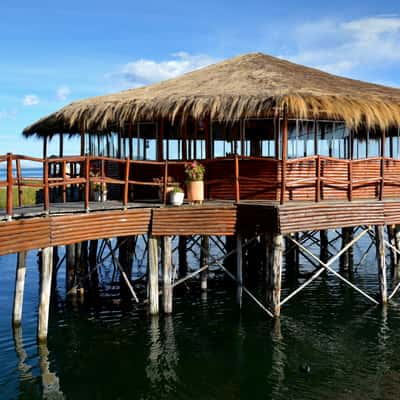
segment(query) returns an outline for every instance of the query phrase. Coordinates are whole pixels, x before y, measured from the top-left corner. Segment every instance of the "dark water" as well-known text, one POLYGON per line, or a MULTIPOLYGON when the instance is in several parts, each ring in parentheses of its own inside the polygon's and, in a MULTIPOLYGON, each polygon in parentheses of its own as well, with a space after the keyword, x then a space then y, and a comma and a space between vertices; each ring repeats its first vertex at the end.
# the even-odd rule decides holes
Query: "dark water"
MULTIPOLYGON (((319 278, 313 284, 283 307, 280 322, 274 322, 246 297, 240 313, 235 304, 235 290, 219 281, 212 283, 206 297, 191 286, 176 294, 173 316, 148 317, 144 306, 126 311, 113 299, 94 306, 87 302, 65 303, 63 267, 59 272, 57 299, 51 311, 48 345, 38 346, 35 339, 38 296, 37 255, 30 251, 28 265, 22 330, 12 334, 11 313, 16 256, 0 256, 0 399, 184 399, 398 399, 400 391, 400 308, 395 301, 385 310, 375 306, 332 276, 319 278), (302 364, 310 367, 310 373, 302 371, 302 364)), ((372 252, 354 274, 353 281, 374 296, 378 290, 376 271, 372 252)), ((356 253, 356 261, 368 244, 366 239, 356 253)), ((286 283, 283 297, 289 290, 286 283)), ((106 267, 104 277, 111 273, 106 267)), ((305 264, 302 270, 310 268, 305 264)))

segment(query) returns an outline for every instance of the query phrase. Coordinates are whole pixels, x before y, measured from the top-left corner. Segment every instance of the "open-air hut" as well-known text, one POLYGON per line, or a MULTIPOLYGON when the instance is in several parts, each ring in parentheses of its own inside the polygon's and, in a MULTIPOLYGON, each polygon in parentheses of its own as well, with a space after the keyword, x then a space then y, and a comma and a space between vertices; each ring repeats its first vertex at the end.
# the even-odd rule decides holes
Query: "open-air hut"
POLYGON ((203 160, 206 167, 207 197, 217 199, 315 200, 334 199, 375 198, 400 195, 400 184, 395 178, 400 172, 399 156, 400 90, 383 86, 340 77, 256 52, 241 56, 157 84, 74 102, 24 129, 24 136, 37 135, 44 138, 44 143, 55 136, 81 135, 81 154, 156 161, 160 162, 131 164, 130 179, 139 184, 131 186, 133 199, 152 195, 141 187, 139 182, 150 182, 163 174, 165 160, 170 160, 168 174, 179 181, 183 180, 183 164, 172 160, 203 160))

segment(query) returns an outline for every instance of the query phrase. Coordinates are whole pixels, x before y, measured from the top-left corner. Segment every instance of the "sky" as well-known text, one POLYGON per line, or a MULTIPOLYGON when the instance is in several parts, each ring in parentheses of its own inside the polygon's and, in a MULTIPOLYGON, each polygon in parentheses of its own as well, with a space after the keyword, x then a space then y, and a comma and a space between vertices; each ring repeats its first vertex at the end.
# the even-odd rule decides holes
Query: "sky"
MULTIPOLYGON (((218 61, 248 52, 262 52, 347 77, 400 87, 400 6, 397 0, 338 0, 327 2, 316 0, 257 1, 253 0, 242 1, 184 1, 84 0, 54 1, 0 0, 0 155, 9 152, 41 156, 42 144, 36 139, 26 139, 21 136, 23 128, 72 101, 148 84, 176 76, 218 61)), ((79 145, 72 141, 65 145, 65 154, 78 154, 79 145)), ((49 153, 57 153, 58 144, 56 140, 49 146, 49 153)))

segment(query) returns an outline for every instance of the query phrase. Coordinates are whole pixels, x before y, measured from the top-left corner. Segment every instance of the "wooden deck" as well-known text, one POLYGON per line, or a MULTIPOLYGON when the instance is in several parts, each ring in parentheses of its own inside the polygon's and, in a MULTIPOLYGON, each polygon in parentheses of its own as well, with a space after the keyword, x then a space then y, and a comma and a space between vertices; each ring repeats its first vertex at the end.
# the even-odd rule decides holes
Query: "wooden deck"
POLYGON ((90 202, 89 212, 84 211, 84 204, 79 202, 51 204, 48 212, 44 214, 42 206, 14 209, 13 221, 8 221, 4 212, 0 215, 0 255, 40 248, 70 244, 87 240, 144 234, 156 236, 185 235, 220 235, 227 236, 237 234, 254 235, 268 232, 286 234, 303 231, 318 230, 365 225, 383 225, 400 224, 400 200, 375 200, 306 202, 289 202, 282 205, 276 201, 243 201, 236 203, 229 201, 208 201, 199 206, 186 204, 180 207, 165 206, 160 203, 151 202, 129 203, 124 207, 117 201, 97 202, 90 202))

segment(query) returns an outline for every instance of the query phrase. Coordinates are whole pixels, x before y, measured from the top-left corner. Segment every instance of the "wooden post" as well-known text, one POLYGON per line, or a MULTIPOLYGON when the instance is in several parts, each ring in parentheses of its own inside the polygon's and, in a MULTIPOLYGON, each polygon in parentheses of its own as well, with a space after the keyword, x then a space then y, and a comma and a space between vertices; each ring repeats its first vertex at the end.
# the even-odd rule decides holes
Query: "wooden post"
POLYGON ((352 160, 348 160, 348 201, 352 201, 353 197, 353 162, 352 160))
POLYGON ((320 156, 317 156, 315 162, 316 160, 316 186, 315 201, 318 202, 321 200, 321 160, 320 156))
POLYGON ((81 127, 80 138, 80 155, 83 156, 85 155, 85 130, 83 125, 83 123, 81 127))
POLYGON ((238 233, 236 237, 236 256, 237 260, 236 265, 236 276, 238 285, 237 288, 237 303, 241 309, 242 306, 243 278, 243 265, 242 244, 242 238, 241 234, 238 233))
POLYGON ((167 201, 167 196, 168 178, 168 161, 167 159, 164 163, 164 174, 163 191, 163 204, 166 205, 167 201))
POLYGON ((44 161, 43 170, 43 193, 44 207, 44 211, 48 212, 49 210, 50 203, 49 194, 49 165, 47 157, 44 161))
POLYGON ((321 261, 326 262, 324 263, 328 262, 329 258, 329 254, 328 249, 329 244, 328 231, 326 230, 320 230, 320 257, 321 261))
POLYGON ((153 236, 149 236, 148 241, 148 262, 149 284, 149 292, 150 314, 154 315, 159 313, 159 299, 158 276, 158 265, 159 267, 158 258, 158 240, 153 236))
POLYGON ((171 236, 165 236, 163 239, 163 304, 164 312, 168 314, 168 313, 172 313, 173 303, 172 270, 172 240, 171 236))
POLYGON ((272 247, 270 251, 271 256, 270 259, 269 267, 267 271, 267 303, 270 307, 275 317, 280 317, 280 306, 281 288, 282 266, 282 256, 283 238, 281 234, 274 234, 269 244, 272 247))
POLYGON ((85 193, 84 197, 85 209, 88 213, 89 210, 89 204, 90 184, 90 156, 88 155, 86 155, 85 160, 85 193))
POLYGON ((384 225, 380 226, 375 226, 376 251, 377 256, 378 268, 378 273, 380 292, 380 300, 382 304, 386 304, 388 300, 387 289, 386 265, 385 254, 384 231, 384 225))
POLYGON ((64 150, 64 146, 63 135, 61 132, 59 135, 59 157, 63 157, 64 150))
POLYGON ((235 199, 236 203, 239 203, 240 201, 240 190, 239 171, 239 159, 237 154, 235 154, 234 163, 235 161, 235 199))
POLYGON ((9 219, 11 219, 13 214, 13 183, 12 162, 12 154, 8 152, 7 157, 7 203, 6 201, 7 217, 9 219))
POLYGON ((212 158, 212 139, 210 133, 210 127, 211 123, 210 118, 205 118, 204 121, 204 126, 205 146, 205 158, 208 160, 212 158))
POLYGON ((283 204, 285 200, 286 184, 286 178, 287 160, 287 156, 288 134, 288 121, 287 108, 285 105, 284 110, 283 119, 282 142, 282 152, 281 175, 281 184, 280 203, 283 204))
POLYGON ((187 255, 186 249, 187 243, 187 237, 185 236, 179 236, 178 250, 179 262, 179 275, 181 278, 187 275, 188 270, 187 255))
POLYGON ((182 160, 187 160, 187 122, 185 121, 181 124, 182 142, 182 160))
POLYGON ((17 158, 16 161, 17 178, 18 192, 18 205, 20 208, 23 204, 23 192, 21 187, 22 179, 21 167, 21 163, 19 158, 17 158))
POLYGON ((40 276, 40 297, 38 323, 38 340, 41 341, 46 340, 48 331, 49 310, 50 306, 51 284, 53 263, 52 259, 53 253, 53 247, 43 248, 41 255, 42 258, 40 276))
MULTIPOLYGON (((201 268, 207 266, 209 263, 209 259, 208 255, 209 251, 209 237, 204 235, 201 238, 200 260, 200 266, 201 268)), ((207 282, 208 274, 208 269, 206 269, 200 273, 201 290, 206 292, 208 284, 207 282)))
POLYGON ((385 154, 385 147, 386 133, 384 129, 381 134, 381 151, 380 170, 380 183, 379 200, 383 200, 384 196, 384 177, 385 154))
POLYGON ((164 130, 164 121, 161 117, 158 121, 157 128, 158 135, 157 140, 157 161, 163 161, 163 150, 164 130))
POLYGON ((25 280, 26 270, 26 258, 27 252, 20 252, 17 256, 17 263, 16 276, 14 297, 13 310, 13 325, 16 326, 20 325, 22 320, 22 315, 23 301, 25 280))
MULTIPOLYGON (((353 247, 350 247, 349 249, 340 256, 339 261, 340 268, 342 272, 352 272, 354 258, 353 255, 353 247)), ((347 228, 342 228, 342 243, 341 247, 342 249, 348 245, 353 239, 353 228, 351 227, 345 227, 347 228)))
POLYGON ((124 195, 123 202, 124 206, 126 206, 128 202, 129 186, 130 167, 130 162, 129 157, 126 157, 125 168, 125 176, 124 195))

